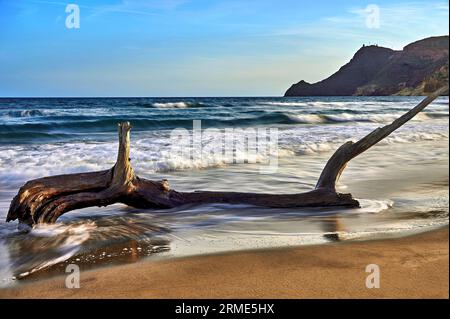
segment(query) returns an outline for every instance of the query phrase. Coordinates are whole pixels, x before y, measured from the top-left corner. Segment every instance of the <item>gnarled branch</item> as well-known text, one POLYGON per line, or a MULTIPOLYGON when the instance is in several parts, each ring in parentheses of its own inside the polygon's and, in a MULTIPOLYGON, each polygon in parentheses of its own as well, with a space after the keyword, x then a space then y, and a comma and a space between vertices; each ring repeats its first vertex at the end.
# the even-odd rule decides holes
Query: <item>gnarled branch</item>
POLYGON ((449 87, 448 85, 437 90, 428 96, 412 109, 388 125, 376 129, 355 143, 351 142, 347 142, 340 147, 338 149, 329 160, 323 170, 316 186, 316 189, 325 188, 335 190, 335 185, 346 166, 349 161, 379 142, 410 120, 427 106, 434 100, 441 95, 448 94, 449 87))
POLYGON ((283 208, 292 207, 315 207, 332 206, 359 207, 359 202, 352 198, 351 194, 336 193, 335 184, 349 161, 386 137, 412 118, 429 104, 438 96, 448 91, 448 85, 430 95, 414 108, 389 125, 375 130, 357 142, 348 142, 341 146, 331 157, 323 170, 315 189, 308 192, 296 194, 273 194, 199 191, 193 192, 180 192, 170 189, 167 180, 157 181, 148 180, 136 176, 130 162, 130 134, 131 126, 129 122, 120 123, 118 127, 119 133, 119 149, 116 163, 111 169, 97 172, 61 175, 41 178, 27 182, 12 200, 6 221, 18 220, 20 222, 31 226, 38 223, 53 223, 63 214, 72 210, 93 206, 105 206, 115 203, 121 203, 138 208, 151 208, 160 209, 171 208, 187 204, 219 203, 246 204, 259 206, 283 208))

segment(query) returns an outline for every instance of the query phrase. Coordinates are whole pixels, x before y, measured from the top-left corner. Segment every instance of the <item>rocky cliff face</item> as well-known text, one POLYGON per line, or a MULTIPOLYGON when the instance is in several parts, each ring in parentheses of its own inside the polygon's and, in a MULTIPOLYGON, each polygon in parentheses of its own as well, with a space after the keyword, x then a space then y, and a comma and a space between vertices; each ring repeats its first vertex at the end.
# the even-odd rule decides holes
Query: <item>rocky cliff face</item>
POLYGON ((427 38, 407 45, 400 51, 395 51, 391 49, 375 46, 364 46, 356 52, 353 59, 325 80, 312 84, 302 81, 293 85, 286 91, 285 96, 316 96, 369 95, 421 95, 431 92, 447 83, 448 83, 449 51, 449 36, 444 36, 427 38))

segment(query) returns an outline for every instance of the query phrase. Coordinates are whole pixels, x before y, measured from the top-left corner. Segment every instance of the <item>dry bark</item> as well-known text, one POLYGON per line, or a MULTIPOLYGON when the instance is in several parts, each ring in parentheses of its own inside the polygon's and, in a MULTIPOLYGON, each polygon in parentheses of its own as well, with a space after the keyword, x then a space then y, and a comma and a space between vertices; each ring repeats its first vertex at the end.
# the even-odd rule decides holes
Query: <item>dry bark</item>
POLYGON ((330 206, 359 207, 359 202, 353 198, 351 194, 344 194, 336 192, 335 185, 349 161, 386 137, 412 118, 429 104, 437 97, 448 92, 448 85, 426 98, 415 107, 389 125, 378 128, 357 142, 348 142, 339 147, 329 160, 321 174, 315 189, 308 192, 295 194, 274 194, 200 191, 190 192, 180 192, 170 189, 167 180, 157 181, 148 180, 135 175, 129 159, 130 151, 130 134, 131 126, 129 122, 119 123, 119 149, 116 163, 111 169, 96 172, 61 175, 41 178, 27 182, 19 191, 12 201, 6 220, 10 221, 18 219, 20 223, 26 224, 31 226, 38 223, 53 223, 64 213, 77 209, 93 206, 105 206, 115 203, 121 203, 138 208, 166 209, 188 204, 218 203, 247 204, 266 207, 286 208, 291 207, 319 207, 330 206))

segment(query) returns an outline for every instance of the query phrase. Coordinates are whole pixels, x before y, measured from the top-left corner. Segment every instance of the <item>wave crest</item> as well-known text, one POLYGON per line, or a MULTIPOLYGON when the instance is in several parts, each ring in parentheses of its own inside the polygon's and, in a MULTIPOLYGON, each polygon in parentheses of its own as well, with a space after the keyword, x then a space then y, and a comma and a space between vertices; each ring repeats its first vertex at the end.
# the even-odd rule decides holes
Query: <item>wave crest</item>
POLYGON ((30 109, 28 110, 16 110, 10 111, 6 114, 10 117, 29 117, 44 116, 46 115, 44 111, 39 110, 35 109, 30 109))
POLYGON ((152 107, 157 108, 186 108, 201 107, 205 106, 205 105, 201 103, 197 103, 180 101, 181 102, 174 102, 156 103, 152 103, 152 107))

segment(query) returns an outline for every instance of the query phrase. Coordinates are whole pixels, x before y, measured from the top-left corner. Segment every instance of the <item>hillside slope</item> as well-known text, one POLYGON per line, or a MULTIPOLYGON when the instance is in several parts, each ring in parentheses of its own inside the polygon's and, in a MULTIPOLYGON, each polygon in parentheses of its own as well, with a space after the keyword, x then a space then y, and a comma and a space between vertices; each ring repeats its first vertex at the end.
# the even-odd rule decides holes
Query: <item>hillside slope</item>
POLYGON ((428 38, 414 42, 404 47, 400 52, 387 48, 375 46, 364 46, 356 52, 350 62, 343 66, 335 73, 326 79, 313 84, 308 83, 303 80, 293 85, 286 91, 285 96, 311 96, 356 95, 422 95, 432 91, 448 83, 449 51, 449 36, 444 36, 428 38))

